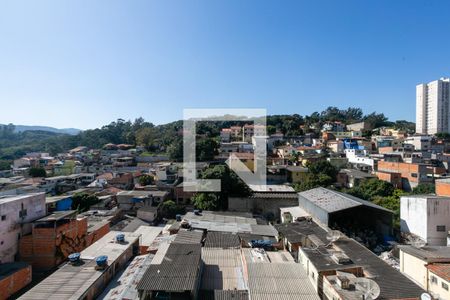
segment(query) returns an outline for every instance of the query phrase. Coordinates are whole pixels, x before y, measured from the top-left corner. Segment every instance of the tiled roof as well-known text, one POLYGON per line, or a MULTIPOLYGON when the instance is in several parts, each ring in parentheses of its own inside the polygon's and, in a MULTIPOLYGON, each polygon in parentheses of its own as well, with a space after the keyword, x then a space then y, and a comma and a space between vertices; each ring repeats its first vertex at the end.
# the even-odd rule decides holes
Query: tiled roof
POLYGON ((432 264, 427 266, 428 270, 429 270, 438 276, 445 280, 449 282, 450 280, 450 264, 432 264))

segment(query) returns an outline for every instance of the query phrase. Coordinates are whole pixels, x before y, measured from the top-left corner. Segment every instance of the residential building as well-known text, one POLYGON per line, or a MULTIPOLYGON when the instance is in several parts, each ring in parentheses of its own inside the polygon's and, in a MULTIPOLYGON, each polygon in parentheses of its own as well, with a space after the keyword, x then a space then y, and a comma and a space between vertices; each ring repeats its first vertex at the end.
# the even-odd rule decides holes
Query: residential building
POLYGON ((232 142, 231 141, 231 129, 229 128, 225 128, 221 130, 220 134, 221 142, 226 143, 232 142))
POLYGON ((383 173, 396 173, 401 174, 402 181, 402 185, 403 189, 409 191, 421 183, 433 183, 433 177, 437 174, 443 174, 447 171, 443 168, 435 167, 431 165, 419 163, 393 162, 384 160, 379 160, 377 166, 377 172, 383 173))
POLYGON ((447 245, 447 237, 450 226, 450 198, 446 197, 430 195, 411 195, 409 196, 402 196, 400 200, 400 221, 401 231, 404 233, 412 234, 420 238, 428 244, 434 246, 442 245, 447 245))
POLYGON ((427 266, 428 272, 428 283, 429 281, 428 290, 431 295, 436 295, 439 300, 450 299, 450 262, 445 264, 433 264, 427 266))
POLYGON ((337 183, 344 187, 351 188, 358 186, 361 183, 366 180, 371 178, 375 178, 375 176, 366 172, 354 169, 341 169, 337 175, 337 183))
POLYGON ((436 299, 441 300, 450 299, 449 288, 450 276, 450 247, 442 246, 427 246, 419 248, 409 245, 398 245, 399 251, 400 271, 427 291, 436 299))
POLYGON ((432 137, 427 135, 413 135, 415 136, 410 136, 405 139, 404 144, 414 145, 414 150, 419 151, 428 151, 431 149, 432 137))
POLYGON ((420 84, 416 86, 416 133, 423 134, 434 134, 442 132, 450 132, 450 78, 441 78, 441 79, 433 81, 427 84, 420 84))
POLYGON ((31 222, 43 217, 46 215, 45 194, 43 193, 35 193, 16 196, 12 196, 0 197, 0 263, 14 262, 18 249, 20 239, 25 235, 30 233, 32 229, 31 222))
MULTIPOLYGON (((350 273, 359 278, 362 277, 373 279, 380 289, 380 295, 378 299, 418 299, 424 290, 404 275, 387 264, 367 248, 355 240, 342 235, 338 239, 333 242, 326 238, 329 228, 321 226, 313 221, 307 220, 300 220, 294 223, 275 225, 281 237, 296 260, 302 267, 305 271, 311 283, 321 299, 331 299, 326 297, 327 291, 327 286, 324 282, 326 276, 334 275, 338 275, 337 271, 350 273)), ((343 298, 346 300, 360 298, 343 298)))

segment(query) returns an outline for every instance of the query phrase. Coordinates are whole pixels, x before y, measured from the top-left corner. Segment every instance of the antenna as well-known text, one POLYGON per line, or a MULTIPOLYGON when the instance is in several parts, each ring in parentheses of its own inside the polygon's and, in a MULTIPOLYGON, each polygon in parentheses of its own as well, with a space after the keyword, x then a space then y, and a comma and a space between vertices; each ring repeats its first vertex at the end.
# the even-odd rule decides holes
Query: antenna
POLYGON ((342 236, 340 231, 336 230, 332 230, 328 232, 326 236, 326 239, 332 243, 338 240, 342 236))
POLYGON ((360 291, 363 292, 365 300, 374 300, 378 298, 380 294, 380 288, 378 284, 373 280, 368 278, 358 278, 355 284, 355 288, 360 291))

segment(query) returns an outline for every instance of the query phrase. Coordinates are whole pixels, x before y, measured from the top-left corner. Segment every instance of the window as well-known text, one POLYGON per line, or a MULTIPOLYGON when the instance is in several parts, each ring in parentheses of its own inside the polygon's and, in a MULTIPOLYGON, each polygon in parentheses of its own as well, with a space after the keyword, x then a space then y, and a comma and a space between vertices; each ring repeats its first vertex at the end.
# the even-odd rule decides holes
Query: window
POLYGON ((444 225, 438 225, 436 228, 437 231, 440 232, 446 232, 446 226, 444 225))
POLYGON ((1 218, 2 221, 6 220, 6 215, 2 215, 1 218))
POLYGON ((436 277, 432 275, 430 276, 431 280, 431 283, 437 284, 437 277, 436 277))
POLYGON ((449 289, 449 288, 448 284, 447 284, 443 282, 441 284, 442 288, 448 291, 449 289))
POLYGON ((411 173, 411 177, 417 178, 418 177, 417 173, 411 173))

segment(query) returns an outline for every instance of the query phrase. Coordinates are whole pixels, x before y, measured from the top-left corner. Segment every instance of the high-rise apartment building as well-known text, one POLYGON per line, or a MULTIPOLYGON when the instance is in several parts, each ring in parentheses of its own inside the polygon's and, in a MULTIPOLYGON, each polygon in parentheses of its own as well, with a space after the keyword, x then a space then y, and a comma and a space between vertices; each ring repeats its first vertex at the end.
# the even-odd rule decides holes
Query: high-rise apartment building
POLYGON ((450 132, 450 78, 441 78, 441 79, 425 84, 419 84, 416 88, 416 133, 423 134, 434 134, 442 132, 450 132))

